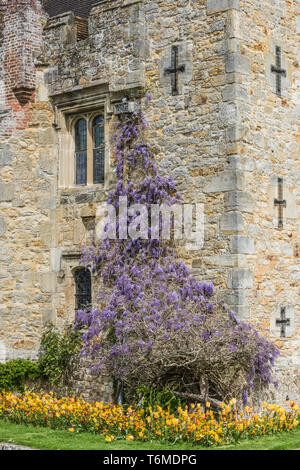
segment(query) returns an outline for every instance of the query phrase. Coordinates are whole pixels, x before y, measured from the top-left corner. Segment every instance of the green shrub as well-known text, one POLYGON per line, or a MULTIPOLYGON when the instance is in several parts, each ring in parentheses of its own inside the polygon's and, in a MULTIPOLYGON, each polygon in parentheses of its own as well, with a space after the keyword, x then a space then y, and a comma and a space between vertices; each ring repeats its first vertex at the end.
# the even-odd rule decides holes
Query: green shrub
POLYGON ((169 408, 171 410, 175 412, 179 406, 185 406, 186 403, 182 400, 174 395, 169 389, 165 389, 159 390, 153 387, 142 386, 137 389, 133 402, 138 403, 140 407, 146 410, 151 406, 153 410, 156 406, 160 406, 165 409, 169 408))
POLYGON ((17 359, 8 362, 4 364, 0 364, 0 390, 24 392, 25 388, 25 380, 34 380, 40 377, 40 371, 38 363, 31 361, 23 359, 17 359))
POLYGON ((45 329, 41 341, 41 347, 39 359, 39 367, 44 377, 49 381, 51 385, 57 386, 62 385, 62 381, 68 379, 68 375, 72 369, 72 360, 80 350, 82 345, 81 334, 79 331, 75 331, 73 325, 67 325, 61 333, 56 326, 48 325, 45 329))

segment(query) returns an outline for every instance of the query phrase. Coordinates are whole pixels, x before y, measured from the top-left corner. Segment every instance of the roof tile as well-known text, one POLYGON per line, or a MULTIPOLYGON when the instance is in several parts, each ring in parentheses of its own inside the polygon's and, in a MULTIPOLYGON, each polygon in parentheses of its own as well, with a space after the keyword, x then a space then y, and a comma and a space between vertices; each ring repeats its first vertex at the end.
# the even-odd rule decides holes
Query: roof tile
POLYGON ((93 5, 100 0, 42 0, 43 6, 46 12, 52 17, 63 13, 69 11, 73 11, 75 15, 83 18, 87 18, 93 5))

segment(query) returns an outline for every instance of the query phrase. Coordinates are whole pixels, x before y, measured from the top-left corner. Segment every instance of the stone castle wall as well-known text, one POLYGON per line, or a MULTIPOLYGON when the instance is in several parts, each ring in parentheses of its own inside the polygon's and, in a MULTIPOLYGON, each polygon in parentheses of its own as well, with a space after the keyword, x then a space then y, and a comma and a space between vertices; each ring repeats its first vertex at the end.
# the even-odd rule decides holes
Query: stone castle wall
POLYGON ((3 13, 3 38, 0 65, 1 74, 0 125, 0 334, 5 350, 6 358, 22 357, 35 357, 43 322, 52 303, 52 298, 45 289, 50 262, 50 250, 45 243, 45 226, 52 226, 54 219, 57 171, 55 150, 55 136, 52 126, 52 108, 44 88, 42 72, 39 68, 37 58, 42 48, 42 30, 44 19, 39 2, 29 1, 25 2, 9 1, 3 13))
MULTIPOLYGON (((29 58, 27 88, 33 90, 26 103, 10 103, 12 85, 6 77, 19 76, 23 65, 19 63, 13 76, 5 69, 6 60, 0 60, 0 211, 0 335, 7 357, 36 356, 43 322, 52 321, 61 326, 74 318, 74 272, 79 265, 81 249, 90 233, 99 202, 105 201, 113 179, 113 166, 110 138, 115 123, 114 105, 125 97, 140 104, 148 122, 148 139, 155 151, 162 173, 172 174, 185 202, 203 203, 205 208, 205 242, 202 250, 182 253, 195 274, 204 280, 213 280, 218 294, 243 318, 249 319, 282 348, 284 354, 278 366, 279 377, 290 376, 285 385, 290 393, 282 387, 277 400, 296 397, 299 385, 299 264, 297 252, 299 213, 298 169, 299 141, 299 55, 295 38, 300 31, 296 19, 296 2, 275 1, 204 0, 195 1, 106 0, 94 5, 88 21, 89 37, 78 41, 75 17, 71 12, 46 20, 36 4, 28 1, 22 16, 24 32, 35 26, 34 44, 26 43, 33 53, 29 58), (72 124, 75 116, 100 112, 104 112, 106 139, 106 184, 80 187, 74 185, 72 124), (282 65, 287 71, 281 98, 276 95, 275 75, 271 72, 277 44, 282 47, 282 65), (186 67, 178 78, 178 95, 172 95, 171 81, 164 71, 171 66, 171 48, 178 45, 178 62, 186 67), (278 177, 284 179, 284 197, 287 201, 283 230, 277 227, 278 208, 274 206, 278 177), (284 306, 292 325, 286 329, 287 338, 280 338, 280 328, 275 324, 284 306), (146 91, 151 94, 151 101, 138 97, 146 91)), ((7 57, 11 46, 0 42, 1 57, 7 57)), ((3 33, 12 26, 4 20, 3 33)))
POLYGON ((299 398, 300 375, 300 319, 299 290, 300 286, 299 239, 300 194, 299 189, 300 168, 299 155, 299 126, 300 122, 299 105, 300 87, 299 76, 299 25, 296 20, 299 9, 295 2, 267 1, 251 1, 240 2, 240 8, 233 12, 232 26, 233 32, 231 45, 235 63, 236 99, 238 117, 237 122, 238 130, 236 167, 243 171, 245 191, 252 196, 253 206, 245 208, 242 202, 237 206, 243 216, 244 224, 236 238, 241 259, 241 275, 234 294, 239 300, 243 313, 257 328, 274 341, 281 351, 281 356, 277 363, 277 374, 280 385, 275 395, 284 404, 286 400, 299 398), (281 47, 281 65, 287 75, 281 79, 281 95, 276 94, 276 78, 270 67, 276 65, 276 47, 281 47), (273 202, 278 196, 278 178, 283 178, 283 198, 287 204, 283 211, 283 228, 278 227, 278 209, 273 202), (291 323, 285 329, 285 337, 281 336, 280 326, 275 323, 280 317, 282 307, 291 323))

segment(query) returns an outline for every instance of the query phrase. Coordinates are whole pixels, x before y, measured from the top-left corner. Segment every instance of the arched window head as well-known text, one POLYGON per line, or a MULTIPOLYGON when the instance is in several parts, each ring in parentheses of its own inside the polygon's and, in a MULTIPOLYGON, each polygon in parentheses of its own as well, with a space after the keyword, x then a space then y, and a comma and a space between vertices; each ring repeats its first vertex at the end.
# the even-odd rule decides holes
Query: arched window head
POLYGON ((99 115, 94 118, 92 123, 93 135, 93 184, 99 184, 104 182, 104 173, 105 151, 105 145, 104 138, 105 140, 104 129, 104 115, 99 115))
POLYGON ((76 175, 76 184, 80 185, 83 184, 87 184, 87 124, 85 119, 81 118, 76 122, 75 127, 75 153, 76 175))
POLYGON ((81 269, 76 270, 74 274, 75 282, 75 304, 76 310, 80 310, 90 306, 92 302, 91 276, 90 270, 83 268, 79 268, 81 269))

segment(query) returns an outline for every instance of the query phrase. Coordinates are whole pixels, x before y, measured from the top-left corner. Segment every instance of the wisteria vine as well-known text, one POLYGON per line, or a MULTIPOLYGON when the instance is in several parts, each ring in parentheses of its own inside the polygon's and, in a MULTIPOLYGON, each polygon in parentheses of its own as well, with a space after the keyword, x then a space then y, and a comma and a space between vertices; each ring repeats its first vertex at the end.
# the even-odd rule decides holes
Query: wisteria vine
MULTIPOLYGON (((151 226, 148 240, 116 239, 95 240, 84 249, 83 261, 99 280, 99 292, 94 306, 77 312, 76 326, 84 327, 84 348, 82 354, 92 356, 95 370, 99 372, 105 369, 132 388, 142 384, 161 387, 167 386, 183 396, 198 396, 200 401, 205 399, 226 400, 234 395, 246 401, 250 390, 272 383, 272 367, 279 352, 274 345, 258 333, 253 326, 241 321, 225 306, 219 304, 214 296, 213 283, 197 281, 184 263, 178 260, 178 252, 174 242, 151 238, 151 226)), ((170 206, 181 201, 180 195, 172 178, 160 176, 149 144, 145 142, 146 121, 140 111, 127 116, 126 120, 118 124, 115 137, 116 187, 109 194, 108 203, 113 205, 118 215, 120 196, 127 196, 128 204, 144 204, 149 209, 152 204, 166 204, 170 206)), ((128 215, 127 224, 135 217, 128 215)))

